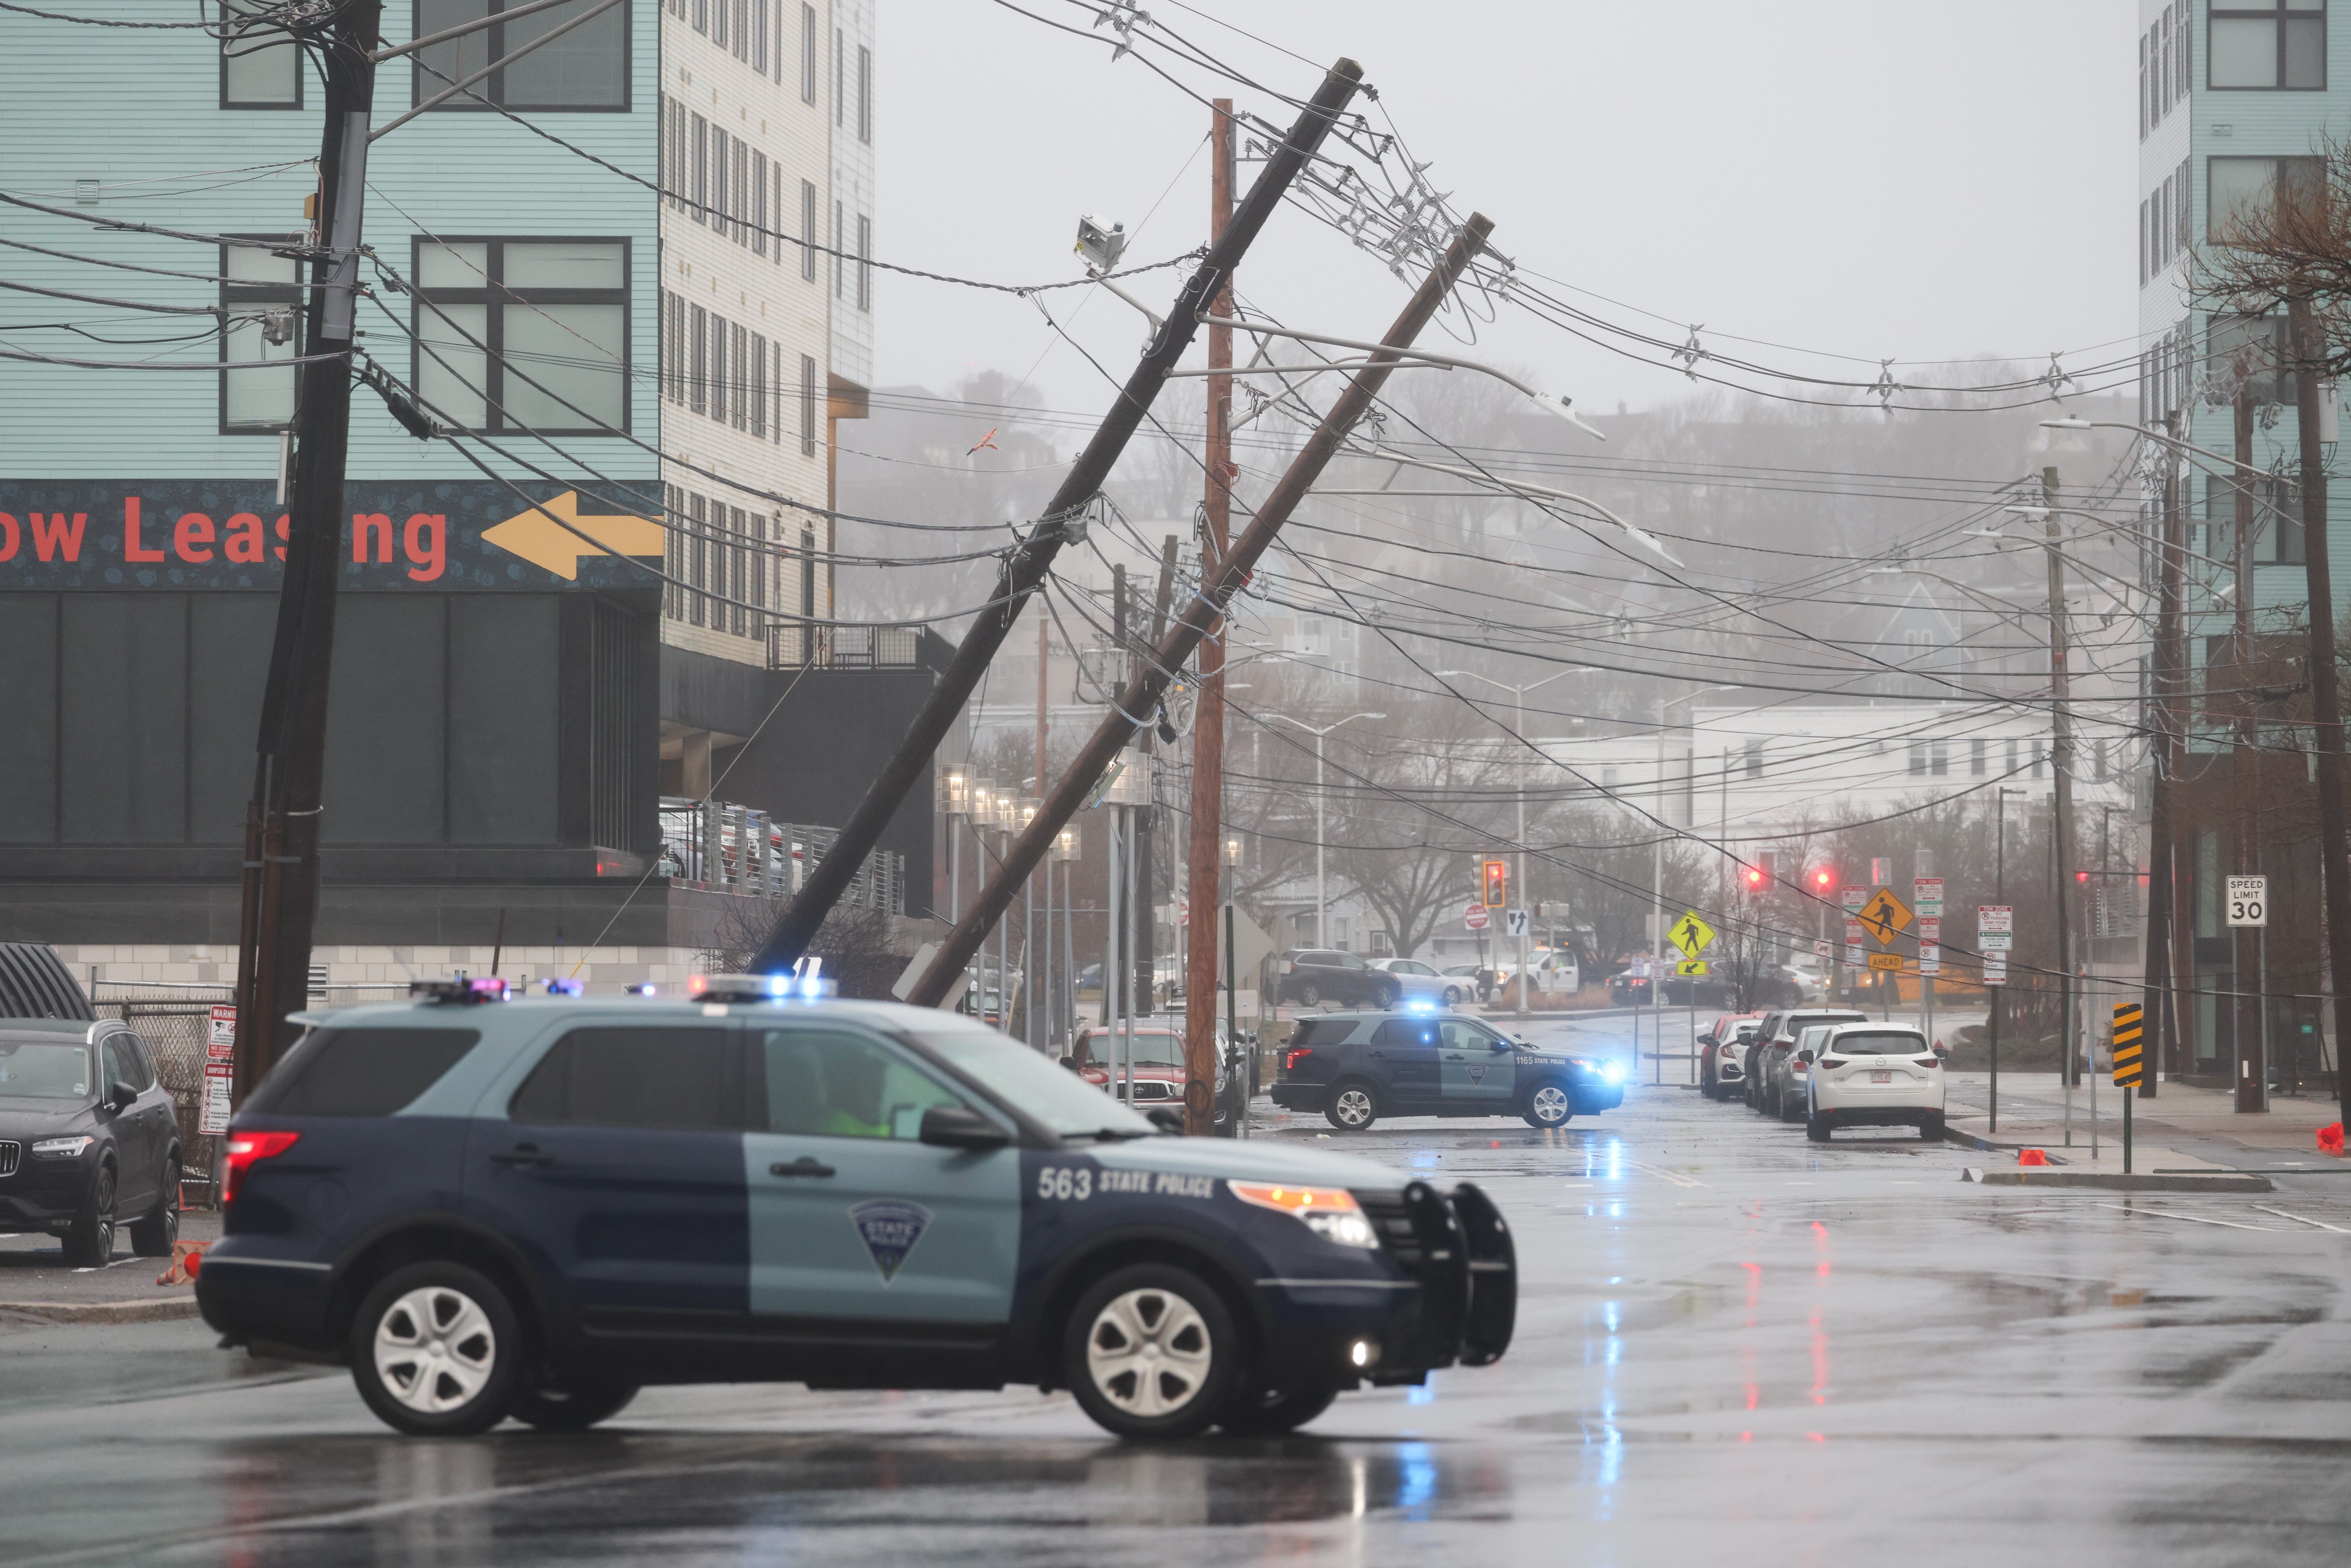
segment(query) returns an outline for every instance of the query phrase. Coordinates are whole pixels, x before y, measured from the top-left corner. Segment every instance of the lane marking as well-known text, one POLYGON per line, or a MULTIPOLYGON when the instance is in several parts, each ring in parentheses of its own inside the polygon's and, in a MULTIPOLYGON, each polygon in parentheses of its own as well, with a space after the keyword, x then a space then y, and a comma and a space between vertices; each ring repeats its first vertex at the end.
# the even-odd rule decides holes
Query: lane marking
POLYGON ((2165 1210, 2149 1208, 2134 1208, 2125 1206, 2100 1203, 2092 1206, 2134 1215, 2143 1215, 2178 1219, 2189 1222, 2267 1232, 2272 1232, 2272 1228, 2208 1218, 2165 1210))
POLYGON ((2351 1234, 2351 1230, 2265 1206, 2250 1206, 2260 1211, 2293 1220, 2325 1230, 2340 1234, 2351 1234))

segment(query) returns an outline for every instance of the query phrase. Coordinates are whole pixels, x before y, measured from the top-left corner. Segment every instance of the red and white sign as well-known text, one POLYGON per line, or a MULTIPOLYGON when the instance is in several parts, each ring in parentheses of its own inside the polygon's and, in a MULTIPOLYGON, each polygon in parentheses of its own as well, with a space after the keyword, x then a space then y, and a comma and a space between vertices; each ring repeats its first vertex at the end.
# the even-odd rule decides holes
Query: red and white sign
POLYGON ((1939 945, 1921 941, 1918 951, 1918 968, 1921 977, 1932 977, 1939 974, 1939 945))
POLYGON ((1940 944, 1940 915, 1921 915, 1917 922, 1917 938, 1923 945, 1937 945, 1940 944))
POLYGON ((216 1005, 210 1008, 207 1030, 207 1056, 209 1061, 225 1062, 232 1061, 235 1036, 236 1009, 231 1005, 216 1005))
POLYGON ((1858 946, 1864 942, 1865 934, 1863 925, 1859 920, 1848 919, 1845 923, 1845 940, 1848 946, 1858 946))
POLYGON ((1944 894, 1944 879, 1938 877, 1914 878, 1914 902, 1919 914, 1939 915, 1944 894))
POLYGON ((1847 886, 1841 889, 1841 899, 1843 906, 1849 915, 1856 915, 1868 903, 1869 892, 1867 888, 1847 886))
POLYGON ((1489 927, 1491 916, 1483 903, 1473 902, 1467 907, 1464 917, 1465 926, 1471 931, 1482 931, 1489 927))
POLYGON ((2013 931, 2013 906, 1987 906, 1978 908, 1978 929, 1980 933, 1989 932, 2010 933, 2013 931))
POLYGON ((207 1062, 204 1073, 204 1092, 201 1109, 199 1133, 204 1135, 216 1135, 227 1133, 229 1124, 233 1066, 224 1061, 207 1062))
POLYGON ((1986 954, 1982 961, 1982 983, 1988 987, 2005 985, 2006 979, 2006 954, 1986 954))

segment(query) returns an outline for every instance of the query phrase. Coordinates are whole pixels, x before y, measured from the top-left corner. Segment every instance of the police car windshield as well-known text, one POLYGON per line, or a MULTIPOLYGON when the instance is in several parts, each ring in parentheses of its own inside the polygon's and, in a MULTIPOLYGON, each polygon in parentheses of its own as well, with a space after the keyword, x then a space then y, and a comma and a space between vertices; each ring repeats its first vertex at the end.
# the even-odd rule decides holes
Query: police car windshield
POLYGON ((945 1017, 913 1032, 914 1037, 960 1072, 1059 1134, 1067 1137, 1137 1137, 1156 1135, 1158 1129, 1148 1120, 1114 1101, 1098 1088, 1040 1053, 977 1023, 958 1024, 945 1017))

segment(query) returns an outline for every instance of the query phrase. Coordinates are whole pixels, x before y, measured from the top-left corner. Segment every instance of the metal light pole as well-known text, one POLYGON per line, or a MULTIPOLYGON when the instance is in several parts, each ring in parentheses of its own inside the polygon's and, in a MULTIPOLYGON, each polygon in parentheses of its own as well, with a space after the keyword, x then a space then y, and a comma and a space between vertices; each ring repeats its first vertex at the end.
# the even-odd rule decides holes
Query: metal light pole
MULTIPOLYGON (((1036 925, 1036 880, 1033 874, 1023 886, 1023 979, 1024 1040, 1033 1049, 1042 1049, 1044 1042, 1037 1024, 1037 1007, 1040 993, 1035 945, 1036 925)), ((1018 825, 1024 830, 1039 810, 1040 801, 1034 797, 1020 800, 1018 825)))
MULTIPOLYGON (((1061 865, 1062 958, 1061 993, 1056 998, 1057 1010, 1067 1019, 1068 1037, 1074 1043, 1076 1011, 1076 977, 1073 915, 1074 894, 1074 866, 1081 853, 1080 829, 1074 826, 1063 828, 1056 836, 1051 860, 1061 865)), ((1048 944, 1051 942, 1049 905, 1048 944)))
MULTIPOLYGON (((1516 824, 1515 845, 1518 901, 1531 915, 1519 932, 1516 1016, 1523 1019, 1530 1015, 1529 931, 1531 921, 1531 903, 1528 894, 1526 856, 1525 783, 1523 765, 1513 768, 1516 780, 1516 824)), ((1439 678, 1462 678, 1478 680, 1512 693, 1514 704, 1513 733, 1521 742, 1525 742, 1524 704, 1527 693, 1570 674, 1583 673, 1580 668, 1568 668, 1524 685, 1509 683, 1471 671, 1449 670, 1434 672, 1439 678)))
POLYGON ((1325 862, 1326 849, 1323 742, 1328 734, 1357 719, 1385 719, 1384 713, 1358 713, 1320 728, 1290 716, 1277 714, 1263 716, 1270 721, 1286 723, 1306 731, 1315 737, 1316 791, 1316 941, 1318 947, 1328 948, 1325 862))

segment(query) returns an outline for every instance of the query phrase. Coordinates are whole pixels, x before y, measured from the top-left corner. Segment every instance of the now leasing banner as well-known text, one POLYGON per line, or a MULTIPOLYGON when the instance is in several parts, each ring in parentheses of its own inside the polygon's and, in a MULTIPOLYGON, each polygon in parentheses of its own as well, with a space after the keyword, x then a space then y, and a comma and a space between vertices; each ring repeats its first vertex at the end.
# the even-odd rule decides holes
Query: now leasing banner
MULTIPOLYGON (((606 503, 540 482, 513 489, 491 481, 353 481, 345 486, 349 512, 338 548, 347 589, 511 590, 653 588, 659 580, 622 558, 636 557, 656 565, 665 553, 666 531, 658 517, 608 514, 606 503)), ((290 523, 286 509, 275 503, 275 481, 167 480, 0 480, 0 591, 275 590, 280 580, 290 523)), ((658 485, 637 482, 610 486, 610 503, 653 502, 658 485)))

